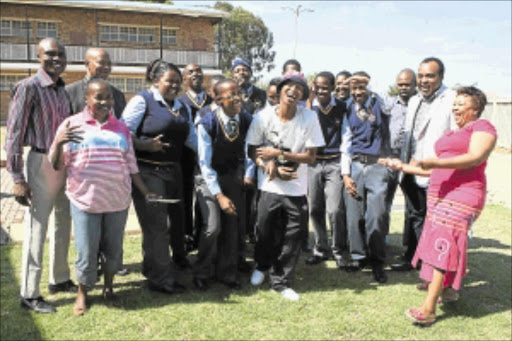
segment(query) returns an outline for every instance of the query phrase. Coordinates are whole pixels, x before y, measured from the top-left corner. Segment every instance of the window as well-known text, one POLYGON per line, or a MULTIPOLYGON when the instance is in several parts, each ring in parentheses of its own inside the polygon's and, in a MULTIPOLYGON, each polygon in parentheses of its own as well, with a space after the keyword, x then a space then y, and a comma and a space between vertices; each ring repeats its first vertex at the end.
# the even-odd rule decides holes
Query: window
POLYGON ((173 29, 162 29, 162 43, 167 45, 176 45, 177 43, 177 30, 173 29))
POLYGON ((115 41, 128 42, 155 42, 156 29, 149 27, 123 26, 101 25, 101 40, 105 42, 115 41))
POLYGON ((2 36, 25 37, 27 36, 28 29, 29 27, 29 23, 23 20, 6 20, 2 19, 1 22, 1 34, 2 36))
POLYGON ((0 75, 0 91, 11 91, 16 83, 22 80, 28 76, 29 75, 0 75))
POLYGON ((114 86, 123 92, 137 93, 142 91, 146 88, 146 84, 144 78, 130 77, 118 77, 114 76, 109 78, 109 82, 114 86))
POLYGON ((37 31, 37 37, 40 38, 50 37, 57 38, 57 23, 53 22, 38 22, 37 31))

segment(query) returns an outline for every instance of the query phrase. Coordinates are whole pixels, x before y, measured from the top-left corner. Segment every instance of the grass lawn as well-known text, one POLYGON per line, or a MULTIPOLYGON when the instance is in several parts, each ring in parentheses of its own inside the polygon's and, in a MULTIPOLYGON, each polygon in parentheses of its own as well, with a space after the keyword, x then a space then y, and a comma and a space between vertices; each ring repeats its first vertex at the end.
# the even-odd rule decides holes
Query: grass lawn
MULTIPOLYGON (((193 290, 191 273, 179 274, 180 280, 189 287, 188 293, 171 296, 148 291, 140 271, 140 236, 125 236, 125 263, 132 272, 129 276, 116 278, 116 290, 125 300, 125 309, 106 308, 100 299, 101 285, 97 286, 90 296, 91 307, 82 318, 72 315, 73 294, 48 295, 47 288, 48 269, 44 268, 41 285, 42 293, 59 311, 52 315, 41 315, 28 312, 19 307, 19 271, 21 252, 20 245, 1 246, 1 272, 0 339, 106 340, 177 339, 272 339, 336 339, 473 340, 511 340, 511 210, 500 206, 487 206, 474 228, 474 238, 469 241, 469 270, 460 301, 438 308, 438 322, 429 328, 414 327, 403 315, 408 307, 421 304, 425 294, 416 290, 418 272, 398 273, 388 272, 389 282, 385 285, 376 285, 369 270, 352 274, 337 270, 333 260, 314 267, 304 265, 304 255, 299 261, 293 287, 303 298, 297 302, 287 302, 276 293, 268 289, 268 281, 259 290, 250 286, 248 274, 242 277, 243 289, 232 293, 219 284, 213 284, 209 292, 204 293, 193 290)), ((389 262, 401 252, 402 213, 394 213, 389 243, 389 262)), ((75 256, 73 246, 70 251, 71 266, 75 256)))

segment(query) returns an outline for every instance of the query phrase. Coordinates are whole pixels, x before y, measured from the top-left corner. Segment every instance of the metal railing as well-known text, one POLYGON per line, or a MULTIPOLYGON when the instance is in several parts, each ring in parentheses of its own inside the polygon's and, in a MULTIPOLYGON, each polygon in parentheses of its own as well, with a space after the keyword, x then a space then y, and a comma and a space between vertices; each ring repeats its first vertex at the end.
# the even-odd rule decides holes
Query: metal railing
MULTIPOLYGON (((155 59, 160 57, 160 49, 131 48, 123 47, 103 47, 109 52, 113 65, 144 65, 155 59)), ((203 67, 210 68, 218 68, 218 52, 179 50, 163 49, 162 51, 164 60, 181 66, 190 63, 195 63, 203 67)), ((28 61, 32 62, 37 60, 36 44, 30 44, 30 60, 27 54, 28 50, 26 44, 0 43, 0 59, 5 62, 10 61, 17 62, 28 61)), ((85 52, 90 46, 66 46, 66 50, 68 62, 84 62, 85 52)))

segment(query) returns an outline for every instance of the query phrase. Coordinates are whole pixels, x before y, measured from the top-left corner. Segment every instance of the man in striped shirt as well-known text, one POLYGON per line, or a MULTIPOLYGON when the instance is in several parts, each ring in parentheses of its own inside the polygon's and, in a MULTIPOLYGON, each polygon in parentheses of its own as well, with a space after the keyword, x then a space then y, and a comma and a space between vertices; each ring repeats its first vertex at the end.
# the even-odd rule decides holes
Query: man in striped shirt
POLYGON ((43 251, 49 216, 55 205, 55 226, 50 237, 50 250, 49 293, 53 294, 59 291, 77 292, 77 286, 71 281, 68 263, 68 252, 71 222, 69 211, 69 202, 64 193, 65 175, 63 171, 54 171, 48 160, 47 154, 59 125, 70 113, 70 107, 60 75, 67 66, 66 52, 63 45, 53 38, 47 38, 40 41, 37 48, 37 54, 41 65, 36 75, 27 78, 18 83, 13 92, 9 108, 5 148, 7 156, 7 169, 12 175, 14 184, 13 191, 16 201, 27 207, 25 222, 22 262, 21 289, 21 307, 41 313, 52 313, 56 310, 40 296, 39 284, 41 276, 43 251), (23 146, 30 146, 25 167, 23 160, 23 146))

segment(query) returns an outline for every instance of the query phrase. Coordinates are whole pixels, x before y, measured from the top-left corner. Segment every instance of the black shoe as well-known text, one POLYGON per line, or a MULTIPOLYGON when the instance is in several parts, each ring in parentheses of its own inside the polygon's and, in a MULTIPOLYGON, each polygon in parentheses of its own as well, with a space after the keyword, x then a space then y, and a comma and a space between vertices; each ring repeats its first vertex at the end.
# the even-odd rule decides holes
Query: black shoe
POLYGON ((388 279, 386 273, 384 272, 383 265, 381 264, 376 264, 378 265, 373 265, 372 268, 373 275, 375 279, 377 282, 382 284, 387 282, 388 279))
POLYGON ((241 285, 240 282, 236 281, 230 281, 224 282, 223 280, 222 284, 223 284, 228 287, 228 288, 233 290, 237 290, 241 289, 241 285))
POLYGON ((126 276, 130 274, 131 273, 129 269, 125 268, 123 268, 117 272, 116 275, 119 276, 126 276))
POLYGON ((245 260, 241 261, 239 261, 237 267, 238 271, 242 273, 249 273, 252 271, 252 267, 249 262, 248 262, 245 260))
POLYGON ((50 294, 54 294, 60 292, 78 293, 78 287, 70 280, 64 282, 56 284, 50 284, 48 285, 48 289, 50 294))
POLYGON ((157 285, 149 281, 148 282, 148 288, 153 291, 159 292, 167 294, 175 294, 184 293, 187 289, 182 285, 176 282, 170 283, 172 284, 166 283, 162 285, 157 285))
POLYGON ((193 281, 193 283, 197 289, 201 291, 205 291, 209 289, 209 286, 207 280, 198 278, 194 278, 193 281))
POLYGON ((414 268, 410 262, 402 262, 398 263, 392 264, 390 266, 392 271, 409 271, 414 269, 414 268))
POLYGON ((312 256, 308 258, 305 260, 305 264, 310 265, 316 265, 325 261, 329 258, 317 255, 312 255, 312 256))
POLYGON ((175 257, 177 258, 173 258, 174 263, 182 270, 187 269, 191 267, 190 263, 186 257, 175 257))
POLYGON ((348 262, 347 263, 345 267, 345 271, 350 272, 356 272, 362 270, 366 264, 361 260, 352 260, 348 262))
POLYGON ((55 313, 56 309, 51 305, 45 301, 42 297, 40 297, 33 299, 21 298, 20 305, 24 308, 30 310, 32 310, 38 313, 42 313, 44 314, 51 313, 55 313))

